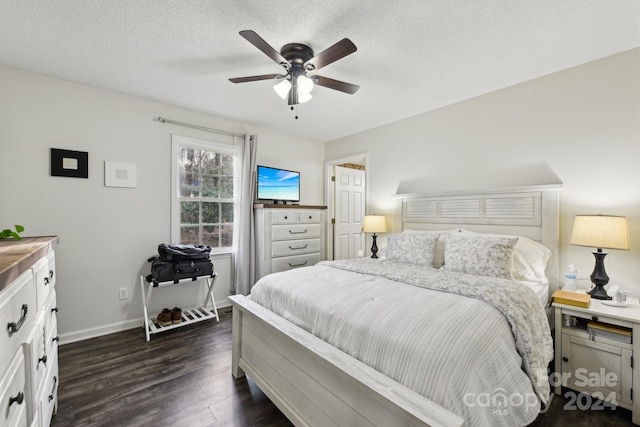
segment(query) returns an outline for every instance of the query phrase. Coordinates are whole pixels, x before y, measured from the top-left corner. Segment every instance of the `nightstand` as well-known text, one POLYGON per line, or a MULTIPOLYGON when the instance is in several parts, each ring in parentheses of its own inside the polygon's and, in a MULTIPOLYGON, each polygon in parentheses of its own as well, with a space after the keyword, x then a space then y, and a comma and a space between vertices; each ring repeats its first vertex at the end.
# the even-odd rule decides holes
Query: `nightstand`
POLYGON ((565 304, 553 303, 555 310, 555 373, 549 378, 556 394, 562 394, 562 387, 586 394, 594 398, 590 403, 576 393, 574 405, 579 409, 597 409, 591 405, 602 405, 597 399, 631 410, 633 424, 640 424, 640 397, 633 398, 633 384, 640 385, 640 369, 634 369, 633 354, 640 355, 640 306, 617 307, 603 304, 603 301, 592 298, 588 309, 565 304))

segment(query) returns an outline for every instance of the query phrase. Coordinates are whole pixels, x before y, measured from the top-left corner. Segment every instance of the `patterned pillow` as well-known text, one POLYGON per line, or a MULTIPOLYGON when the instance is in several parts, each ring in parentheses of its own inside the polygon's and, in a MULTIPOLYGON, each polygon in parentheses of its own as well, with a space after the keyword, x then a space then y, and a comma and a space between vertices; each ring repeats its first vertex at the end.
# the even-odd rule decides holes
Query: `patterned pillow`
POLYGON ((424 234, 392 234, 388 236, 386 251, 386 258, 391 261, 432 267, 432 264, 435 252, 435 248, 438 234, 424 234))
POLYGON ((495 237, 484 236, 473 237, 452 235, 448 237, 447 245, 445 249, 445 262, 444 269, 448 271, 503 278, 512 278, 512 260, 513 248, 519 237, 495 237))

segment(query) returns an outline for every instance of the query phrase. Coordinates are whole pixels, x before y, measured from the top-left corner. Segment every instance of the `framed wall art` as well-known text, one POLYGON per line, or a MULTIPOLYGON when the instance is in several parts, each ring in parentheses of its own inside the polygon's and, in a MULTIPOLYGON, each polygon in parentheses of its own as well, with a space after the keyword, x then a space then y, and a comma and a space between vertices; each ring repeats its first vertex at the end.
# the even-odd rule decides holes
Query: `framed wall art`
POLYGON ((51 148, 50 153, 50 175, 64 177, 88 178, 88 152, 51 148))
POLYGON ((137 179, 136 172, 136 163, 126 163, 109 161, 105 161, 105 186, 112 187, 120 187, 135 188, 137 179))

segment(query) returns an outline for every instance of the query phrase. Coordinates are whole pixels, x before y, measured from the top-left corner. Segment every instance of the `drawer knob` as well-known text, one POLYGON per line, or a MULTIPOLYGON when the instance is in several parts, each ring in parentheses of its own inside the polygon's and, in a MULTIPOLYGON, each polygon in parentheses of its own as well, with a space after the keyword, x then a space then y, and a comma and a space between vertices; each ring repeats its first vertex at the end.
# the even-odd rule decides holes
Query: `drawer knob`
POLYGON ((285 221, 287 218, 288 220, 288 216, 284 216, 285 221))
POLYGON ((592 318, 593 321, 598 321, 598 317, 595 315, 593 315, 592 318))
POLYGON ((14 402, 18 404, 19 405, 23 403, 24 399, 24 394, 23 392, 19 392, 16 396, 17 397, 10 397, 9 402, 9 406, 11 406, 14 402))
POLYGON ((57 337, 52 338, 52 342, 59 342, 60 337, 59 336, 55 336, 57 337))
POLYGON ((570 360, 566 357, 562 357, 562 359, 564 362, 568 362, 570 360))
POLYGON ((52 314, 53 312, 58 313, 59 309, 59 307, 57 306, 51 309, 52 314))
POLYGON ((26 319, 28 311, 28 306, 27 304, 23 304, 21 310, 22 315, 21 316, 20 320, 17 322, 12 322, 8 323, 8 327, 9 335, 18 332, 24 323, 26 319))
POLYGON ((37 366, 42 362, 46 367, 47 358, 46 354, 42 356, 42 357, 38 359, 38 362, 37 366))

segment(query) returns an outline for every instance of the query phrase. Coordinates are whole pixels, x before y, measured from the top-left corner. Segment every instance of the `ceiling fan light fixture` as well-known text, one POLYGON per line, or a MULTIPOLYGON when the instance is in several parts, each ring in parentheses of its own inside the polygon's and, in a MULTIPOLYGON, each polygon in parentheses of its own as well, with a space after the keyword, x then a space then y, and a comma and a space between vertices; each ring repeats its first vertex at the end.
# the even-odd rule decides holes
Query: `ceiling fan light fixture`
POLYGON ((287 79, 284 80, 276 84, 274 87, 275 92, 283 99, 287 99, 288 94, 291 88, 291 82, 287 79))
POLYGON ((302 93, 299 89, 298 91, 298 103, 303 104, 301 103, 305 103, 312 99, 312 95, 309 93, 302 93))
POLYGON ((304 75, 300 75, 297 79, 298 93, 301 94, 310 94, 314 87, 314 84, 312 79, 304 75))

